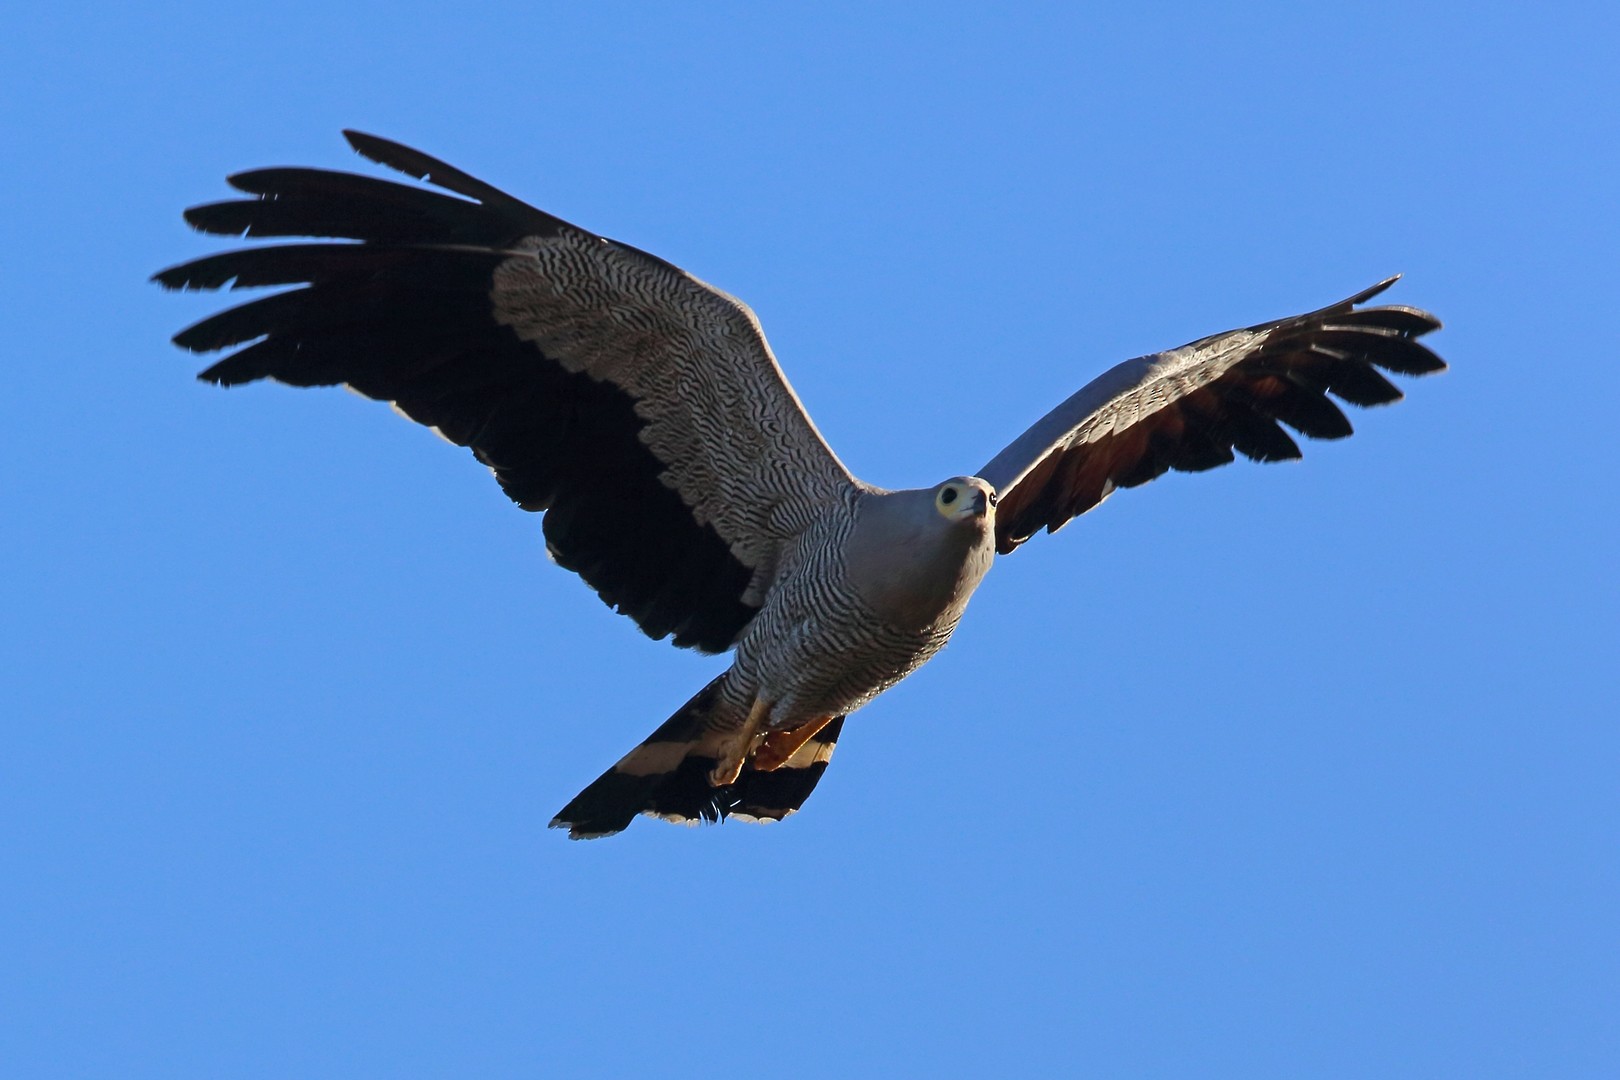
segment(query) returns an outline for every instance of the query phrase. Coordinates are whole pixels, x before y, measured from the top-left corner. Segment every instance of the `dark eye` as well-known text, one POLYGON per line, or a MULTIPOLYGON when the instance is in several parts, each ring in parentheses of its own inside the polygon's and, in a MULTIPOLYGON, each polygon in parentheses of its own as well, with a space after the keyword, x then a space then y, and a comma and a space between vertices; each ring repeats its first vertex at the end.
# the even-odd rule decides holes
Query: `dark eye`
POLYGON ((990 506, 994 507, 998 505, 998 496, 994 491, 988 494, 988 502, 990 506))
POLYGON ((957 491, 953 488, 946 488, 940 496, 940 500, 943 505, 948 505, 954 502, 957 496, 957 491))

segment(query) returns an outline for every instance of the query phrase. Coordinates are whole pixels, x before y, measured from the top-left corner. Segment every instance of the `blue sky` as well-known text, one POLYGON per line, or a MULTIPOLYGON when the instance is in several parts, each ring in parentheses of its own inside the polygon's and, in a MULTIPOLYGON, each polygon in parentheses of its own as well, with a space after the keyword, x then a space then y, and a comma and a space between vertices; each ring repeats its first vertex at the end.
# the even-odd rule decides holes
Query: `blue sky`
POLYGON ((1620 1066, 1620 827, 1612 320, 1618 291, 1616 22, 1608 6, 1176 7, 761 6, 312 4, 24 4, 0 49, 6 398, 0 544, 5 752, 0 755, 0 1072, 29 1077, 912 1075, 1162 1077, 1612 1077, 1620 1066), (998 563, 945 654, 853 720, 807 812, 779 826, 683 830, 643 821, 609 842, 574 844, 542 827, 552 813, 720 667, 645 638, 544 558, 537 520, 512 509, 472 459, 352 394, 206 387, 166 338, 219 301, 160 293, 149 273, 219 246, 184 229, 182 207, 223 197, 226 172, 272 163, 367 168, 337 137, 349 125, 415 144, 566 218, 656 252, 751 302, 814 418, 854 472, 878 484, 915 487, 973 468, 1081 383, 1120 359, 1331 301, 1399 270, 1395 299, 1441 315, 1435 346, 1454 366, 1297 463, 1164 477, 998 563))

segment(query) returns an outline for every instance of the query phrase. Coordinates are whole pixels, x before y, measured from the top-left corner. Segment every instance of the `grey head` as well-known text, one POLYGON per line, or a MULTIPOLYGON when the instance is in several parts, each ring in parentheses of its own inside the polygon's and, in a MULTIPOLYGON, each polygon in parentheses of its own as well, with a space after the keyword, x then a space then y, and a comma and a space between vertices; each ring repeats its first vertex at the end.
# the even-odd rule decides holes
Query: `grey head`
POLYGON ((994 558, 996 491, 979 477, 957 476, 930 488, 864 492, 858 504, 855 525, 845 550, 848 579, 874 611, 898 629, 915 630, 930 627, 944 619, 957 619, 994 558))

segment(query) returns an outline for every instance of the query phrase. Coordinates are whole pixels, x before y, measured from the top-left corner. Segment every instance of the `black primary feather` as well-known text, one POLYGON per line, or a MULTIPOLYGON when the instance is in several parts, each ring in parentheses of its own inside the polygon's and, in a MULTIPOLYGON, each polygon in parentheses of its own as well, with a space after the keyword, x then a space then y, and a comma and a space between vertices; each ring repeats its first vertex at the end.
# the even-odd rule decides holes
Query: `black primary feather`
POLYGON ((208 317, 176 335, 176 343, 197 353, 238 348, 204 370, 202 379, 230 387, 267 378, 298 386, 346 385, 369 397, 391 402, 407 416, 470 448, 522 508, 545 513, 542 530, 552 556, 653 637, 672 635, 676 644, 713 652, 727 649, 758 609, 742 600, 752 575, 709 524, 699 524, 677 494, 659 479, 666 467, 644 444, 634 399, 611 384, 568 371, 495 320, 490 298, 495 271, 523 239, 574 227, 426 155, 372 136, 349 132, 354 149, 376 161, 445 188, 449 193, 349 173, 307 168, 266 168, 237 173, 229 181, 251 198, 193 207, 185 219, 204 232, 234 236, 327 238, 337 242, 267 245, 212 255, 161 271, 154 279, 168 288, 203 289, 291 286, 208 317))

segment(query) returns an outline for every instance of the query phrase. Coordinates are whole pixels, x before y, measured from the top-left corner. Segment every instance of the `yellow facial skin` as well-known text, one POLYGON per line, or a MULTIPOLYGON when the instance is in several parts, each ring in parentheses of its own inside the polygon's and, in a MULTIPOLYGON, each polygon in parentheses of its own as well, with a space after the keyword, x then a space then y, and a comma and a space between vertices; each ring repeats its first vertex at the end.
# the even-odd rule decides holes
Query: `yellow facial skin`
POLYGON ((936 510, 949 521, 962 521, 992 515, 997 500, 995 494, 984 481, 973 478, 957 478, 943 484, 937 489, 934 504, 936 510))

